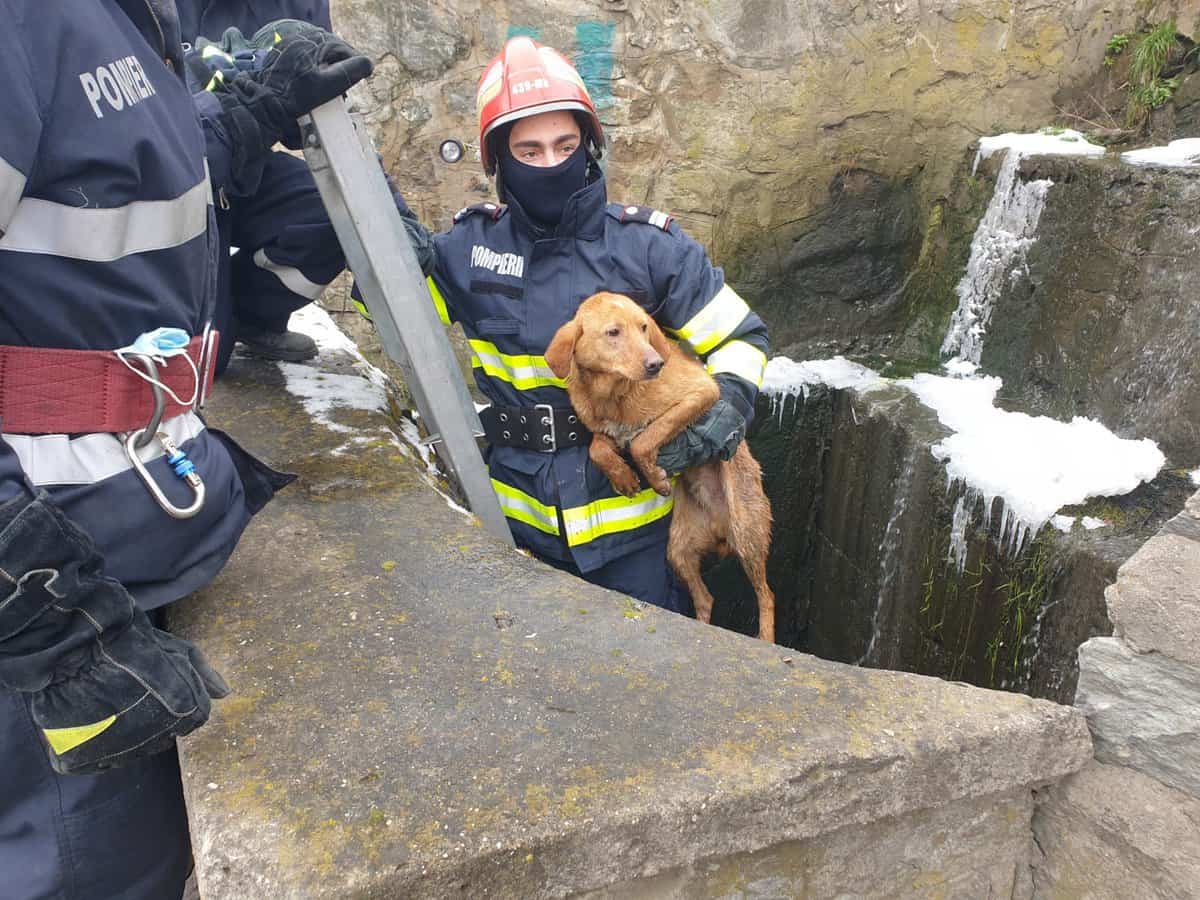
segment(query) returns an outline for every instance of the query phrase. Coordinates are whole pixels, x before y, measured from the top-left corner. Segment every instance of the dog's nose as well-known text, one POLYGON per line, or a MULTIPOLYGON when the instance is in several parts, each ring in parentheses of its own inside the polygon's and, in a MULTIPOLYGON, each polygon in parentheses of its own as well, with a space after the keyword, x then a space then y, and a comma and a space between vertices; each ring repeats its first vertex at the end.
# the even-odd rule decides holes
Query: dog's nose
POLYGON ((664 360, 656 355, 655 357, 647 359, 644 363, 644 366, 647 378, 653 378, 659 374, 664 365, 664 360))

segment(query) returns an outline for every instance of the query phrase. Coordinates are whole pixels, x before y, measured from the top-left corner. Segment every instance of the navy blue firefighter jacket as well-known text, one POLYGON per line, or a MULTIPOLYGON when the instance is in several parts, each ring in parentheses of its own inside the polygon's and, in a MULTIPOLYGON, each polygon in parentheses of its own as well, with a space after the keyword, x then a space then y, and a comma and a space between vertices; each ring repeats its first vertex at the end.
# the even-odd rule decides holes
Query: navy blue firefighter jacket
MULTIPOLYGON (((662 212, 607 203, 605 179, 596 173, 593 181, 570 198, 558 228, 550 234, 533 225, 519 205, 479 204, 460 211, 451 230, 432 237, 433 255, 425 260, 432 297, 444 323, 461 322, 472 349, 474 374, 480 389, 494 404, 529 407, 547 403, 561 415, 571 415, 563 382, 549 369, 543 356, 557 329, 572 318, 581 302, 600 290, 626 294, 645 308, 667 333, 697 353, 721 385, 723 395, 750 420, 769 349, 765 325, 710 262, 703 248, 662 212)), ((493 485, 517 541, 542 556, 572 562, 584 573, 665 539, 674 500, 647 489, 630 499, 617 494, 589 458, 586 444, 545 453, 514 447, 493 446, 488 459, 493 485)))
MULTIPOLYGON (((205 147, 215 183, 230 177, 229 141, 217 122, 200 118, 184 80, 179 28, 172 0, 85 0, 49 4, 35 0, 0 0, 0 80, 6 95, 0 107, 0 345, 113 351, 158 326, 173 326, 199 336, 210 319, 215 301, 217 239, 205 147)), ((151 608, 176 599, 208 582, 225 563, 250 516, 271 495, 270 476, 255 460, 191 412, 167 421, 165 428, 189 455, 208 488, 206 505, 194 519, 174 520, 161 510, 129 464, 116 435, 7 435, 0 421, 0 502, 43 489, 94 539, 110 575, 124 583, 143 607, 151 608)), ((159 455, 146 465, 173 503, 186 507, 191 493, 159 455)))

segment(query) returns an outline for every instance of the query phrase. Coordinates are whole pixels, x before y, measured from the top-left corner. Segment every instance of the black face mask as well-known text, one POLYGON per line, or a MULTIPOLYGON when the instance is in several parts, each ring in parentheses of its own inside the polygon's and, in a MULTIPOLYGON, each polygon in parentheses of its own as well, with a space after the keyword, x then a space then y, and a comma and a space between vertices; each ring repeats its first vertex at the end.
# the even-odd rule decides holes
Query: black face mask
POLYGON ((552 167, 540 167, 528 165, 514 158, 506 145, 500 159, 501 174, 504 191, 515 199, 526 213, 538 223, 551 228, 559 225, 569 197, 586 185, 588 158, 585 147, 582 143, 564 162, 552 167))

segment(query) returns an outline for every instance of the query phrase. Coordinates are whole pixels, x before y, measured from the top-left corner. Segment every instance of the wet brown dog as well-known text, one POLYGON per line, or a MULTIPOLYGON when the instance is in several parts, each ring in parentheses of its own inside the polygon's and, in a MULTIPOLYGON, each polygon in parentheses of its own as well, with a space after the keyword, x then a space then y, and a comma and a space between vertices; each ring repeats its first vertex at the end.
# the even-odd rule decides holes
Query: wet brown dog
MULTIPOLYGON (((589 458, 606 474, 617 492, 629 497, 639 492, 639 479, 622 457, 622 450, 628 448, 636 466, 660 495, 672 492, 667 473, 657 465, 658 450, 711 407, 719 397, 718 385, 700 363, 667 338, 647 313, 626 296, 602 292, 583 302, 574 319, 559 329, 544 356, 551 371, 566 381, 568 396, 581 421, 593 432, 589 458)), ((715 461, 685 471, 679 478, 668 545, 668 560, 690 590, 699 620, 709 623, 714 600, 701 579, 700 567, 704 554, 737 555, 756 593, 759 612, 759 639, 774 641, 774 597, 765 579, 772 520, 769 502, 763 491, 760 467, 743 441, 729 462, 715 461)))

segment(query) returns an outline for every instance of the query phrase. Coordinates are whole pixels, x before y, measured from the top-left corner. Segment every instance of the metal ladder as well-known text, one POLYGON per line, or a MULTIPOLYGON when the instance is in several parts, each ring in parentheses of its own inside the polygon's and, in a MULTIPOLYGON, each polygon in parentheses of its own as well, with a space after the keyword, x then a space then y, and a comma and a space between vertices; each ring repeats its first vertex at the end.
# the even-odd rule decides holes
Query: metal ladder
POLYGON ((353 120, 342 97, 320 106, 299 120, 304 141, 304 154, 349 265, 388 356, 399 366, 433 442, 470 508, 488 532, 512 547, 514 543, 475 439, 483 432, 475 407, 433 303, 403 223, 397 211, 366 128, 353 120))

